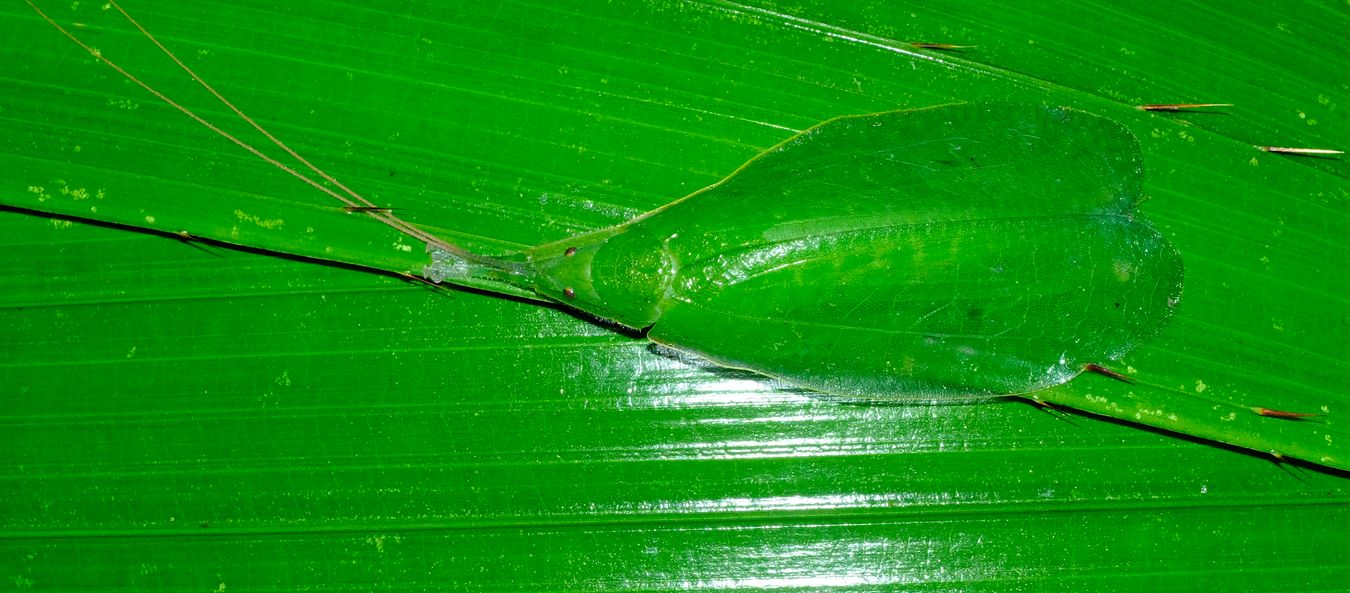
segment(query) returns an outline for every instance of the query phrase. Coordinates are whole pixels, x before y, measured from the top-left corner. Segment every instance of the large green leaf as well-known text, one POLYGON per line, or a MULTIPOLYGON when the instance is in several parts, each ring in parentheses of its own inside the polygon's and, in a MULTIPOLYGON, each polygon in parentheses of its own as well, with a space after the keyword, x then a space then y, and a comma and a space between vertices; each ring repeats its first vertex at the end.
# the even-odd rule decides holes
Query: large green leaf
MULTIPOLYGON (((256 587, 581 589, 766 588, 891 584, 962 589, 1176 588, 1335 589, 1347 579, 1347 488, 1340 474, 1278 467, 1264 458, 1084 417, 1061 418, 1021 404, 875 407, 826 402, 660 350, 555 310, 471 293, 430 291, 393 278, 10 212, 3 213, 6 403, 1 556, 16 585, 55 589, 256 587)), ((772 9, 723 3, 497 3, 379 8, 319 2, 198 4, 127 7, 234 100, 340 178, 419 224, 481 250, 503 252, 622 221, 710 183, 793 132, 833 116, 990 98, 1075 105, 1127 124, 1144 143, 1148 216, 1178 246, 1187 267, 1182 307, 1164 333, 1128 359, 1146 385, 1086 376, 1050 393, 1055 400, 1228 441, 1168 417, 1233 416, 1234 434, 1264 433, 1283 453, 1343 467, 1335 421, 1347 394, 1344 240, 1345 162, 1259 153, 1251 144, 1332 147, 1348 136, 1345 5, 1121 7, 1076 3, 1029 11, 987 3, 916 6, 810 3, 772 9), (1236 103, 1223 114, 1148 115, 1132 104, 1187 101, 1236 103), (1299 422, 1248 413, 1271 403, 1326 415, 1299 422), (961 54, 913 49, 906 40, 979 45, 961 54)), ((20 3, 1 7, 0 192, 7 203, 44 196, 97 209, 100 199, 140 205, 164 225, 215 207, 231 227, 312 215, 362 225, 317 193, 217 139, 83 54, 20 3), (252 204, 290 209, 283 218, 260 214, 252 204)), ((151 83, 216 119, 226 114, 113 13, 91 5, 43 7, 151 83)), ((378 229, 323 237, 363 252, 416 253, 378 229)))

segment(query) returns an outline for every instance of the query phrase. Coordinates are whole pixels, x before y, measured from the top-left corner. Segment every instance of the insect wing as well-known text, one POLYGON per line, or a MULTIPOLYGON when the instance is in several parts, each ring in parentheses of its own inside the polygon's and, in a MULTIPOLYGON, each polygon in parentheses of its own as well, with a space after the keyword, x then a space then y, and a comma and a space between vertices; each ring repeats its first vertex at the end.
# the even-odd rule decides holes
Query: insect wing
POLYGON ((820 391, 874 397, 925 399, 1021 393, 1066 382, 1088 364, 1116 358, 1161 329, 1180 296, 1181 259, 1165 238, 1132 211, 1140 199, 1140 154, 1133 136, 1113 121, 1070 110, 1018 104, 968 104, 833 120, 763 154, 727 180, 639 222, 647 232, 676 236, 666 243, 677 268, 660 318, 648 332, 653 340, 820 391))

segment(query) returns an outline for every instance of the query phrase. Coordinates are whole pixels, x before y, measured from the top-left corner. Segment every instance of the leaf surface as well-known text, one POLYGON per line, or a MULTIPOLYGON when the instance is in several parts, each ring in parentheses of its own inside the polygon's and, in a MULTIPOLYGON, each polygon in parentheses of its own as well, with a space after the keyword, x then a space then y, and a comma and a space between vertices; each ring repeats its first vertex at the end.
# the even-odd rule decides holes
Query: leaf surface
MULTIPOLYGON (((630 590, 896 587, 975 590, 1339 590, 1349 578, 1346 481, 1341 474, 1272 464, 1268 458, 1083 416, 1059 417, 1019 403, 954 406, 840 406, 659 350, 554 310, 470 293, 438 293, 386 277, 1 211, 0 305, 4 308, 0 469, 0 562, 10 583, 45 590, 368 589, 630 590)), ((489 252, 507 252, 621 222, 709 184, 784 138, 831 117, 982 99, 1072 105, 1126 124, 1141 141, 1146 175, 1141 209, 1185 258, 1187 291, 1172 323, 1124 362, 1153 386, 1088 375, 1047 393, 1084 409, 1108 409, 1158 425, 1212 413, 1216 422, 1174 427, 1225 442, 1260 434, 1249 446, 1340 464, 1345 440, 1335 412, 1349 392, 1344 294, 1345 162, 1262 154, 1251 145, 1334 147, 1350 135, 1346 6, 1300 1, 1274 12, 1264 3, 1124 5, 1085 1, 1035 9, 988 1, 902 7, 890 2, 765 4, 533 2, 382 5, 306 2, 127 4, 127 8, 241 106, 344 181, 417 223, 489 252), (1237 103, 1223 114, 1147 114, 1133 105, 1182 101, 1237 103), (1254 405, 1327 413, 1301 422, 1256 416, 1254 405), (907 41, 950 41, 979 47, 959 54, 914 49, 907 41)), ((315 208, 334 206, 153 101, 61 38, 21 3, 0 6, 0 195, 10 204, 42 186, 55 199, 104 188, 151 214, 186 200, 202 209, 261 196, 315 208)), ((98 46, 204 113, 224 113, 130 29, 84 3, 43 6, 59 18, 84 23, 98 46)), ((286 213, 289 230, 311 225, 286 213)))

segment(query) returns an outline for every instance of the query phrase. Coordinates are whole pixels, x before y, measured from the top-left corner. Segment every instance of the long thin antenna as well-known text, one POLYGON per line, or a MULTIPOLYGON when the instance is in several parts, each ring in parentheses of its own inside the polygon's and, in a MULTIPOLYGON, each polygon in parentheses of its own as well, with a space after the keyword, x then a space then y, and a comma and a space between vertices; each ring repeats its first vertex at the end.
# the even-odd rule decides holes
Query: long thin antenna
POLYGON ((295 159, 326 180, 334 184, 363 205, 374 208, 376 205, 345 185, 323 170, 312 163, 279 139, 221 94, 163 44, 114 0, 109 0, 109 4, 119 12, 130 23, 196 82, 242 119, 295 159))
POLYGON ((303 165, 345 192, 345 196, 286 165, 212 123, 188 108, 163 94, 72 34, 44 12, 30 0, 24 1, 49 24, 90 54, 128 79, 216 134, 232 142, 262 160, 353 208, 361 211, 402 232, 463 259, 502 268, 504 263, 492 258, 472 253, 458 246, 446 242, 391 214, 388 209, 380 208, 302 156, 237 107, 197 74, 113 0, 109 1, 124 17, 195 81, 208 91, 238 116, 303 165))

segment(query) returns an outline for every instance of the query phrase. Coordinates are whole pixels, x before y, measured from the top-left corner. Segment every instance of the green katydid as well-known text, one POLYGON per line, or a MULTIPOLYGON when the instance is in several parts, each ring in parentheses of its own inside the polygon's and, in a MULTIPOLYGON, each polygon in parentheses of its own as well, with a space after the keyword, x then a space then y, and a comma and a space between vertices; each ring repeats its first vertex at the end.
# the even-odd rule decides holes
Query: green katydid
POLYGON ((1023 393, 1064 383, 1089 365, 1116 358, 1163 327, 1180 297, 1182 266, 1178 253, 1157 231, 1132 211, 1141 198, 1140 152, 1133 136, 1116 122, 1070 109, 1024 104, 963 104, 835 119, 816 126, 761 154, 718 184, 624 224, 532 249, 525 255, 529 288, 591 314, 645 330, 652 340, 818 391, 867 397, 928 399, 1023 393))
POLYGON ((333 190, 244 143, 160 93, 91 48, 33 6, 47 21, 108 65, 211 130, 345 203, 347 212, 362 212, 428 244, 429 262, 421 272, 428 279, 557 303, 643 332, 655 342, 820 392, 885 399, 941 400, 1025 393, 1067 382, 1085 369, 1118 358, 1164 326, 1181 296, 1181 257, 1164 237, 1133 211, 1142 198, 1140 149, 1129 131, 1109 119, 1068 108, 1016 103, 968 103, 833 119, 801 132, 752 159, 719 183, 628 222, 499 258, 474 253, 432 235, 363 199, 286 146, 210 87, 126 13, 127 19, 221 101, 298 161, 340 189, 333 190))

